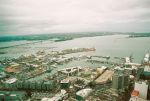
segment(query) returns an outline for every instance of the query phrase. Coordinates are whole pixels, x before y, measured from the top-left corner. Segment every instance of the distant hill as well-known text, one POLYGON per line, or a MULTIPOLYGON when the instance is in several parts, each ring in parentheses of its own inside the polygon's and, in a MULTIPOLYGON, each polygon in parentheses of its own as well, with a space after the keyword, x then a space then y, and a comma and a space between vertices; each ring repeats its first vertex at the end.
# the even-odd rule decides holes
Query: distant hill
POLYGON ((52 40, 56 42, 58 41, 62 41, 71 40, 75 38, 88 37, 101 36, 108 35, 121 34, 125 35, 129 35, 130 38, 137 37, 150 37, 150 33, 129 33, 113 32, 83 32, 81 33, 60 33, 46 34, 30 35, 18 35, 4 36, 0 36, 0 42, 4 42, 15 41, 25 40, 29 41, 48 40, 52 40))
POLYGON ((96 32, 94 33, 62 33, 48 34, 31 35, 21 35, 7 36, 1 36, 0 38, 0 42, 4 42, 15 41, 25 40, 30 41, 43 40, 58 39, 53 41, 60 41, 71 40, 75 38, 88 37, 100 36, 105 35, 111 35, 115 33, 108 33, 100 32, 96 32))
POLYGON ((130 33, 129 36, 130 38, 139 37, 150 37, 150 33, 130 33))

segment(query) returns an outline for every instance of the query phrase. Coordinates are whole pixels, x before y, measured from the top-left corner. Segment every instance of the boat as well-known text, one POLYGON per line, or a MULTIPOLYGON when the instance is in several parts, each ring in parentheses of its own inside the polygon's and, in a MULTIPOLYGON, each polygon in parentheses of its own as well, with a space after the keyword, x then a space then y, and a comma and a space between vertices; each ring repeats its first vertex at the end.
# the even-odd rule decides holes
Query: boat
POLYGON ((146 76, 150 76, 150 53, 146 53, 144 58, 143 61, 145 67, 144 68, 144 75, 146 76))
POLYGON ((143 61, 145 63, 150 63, 150 53, 146 53, 144 58, 143 61))

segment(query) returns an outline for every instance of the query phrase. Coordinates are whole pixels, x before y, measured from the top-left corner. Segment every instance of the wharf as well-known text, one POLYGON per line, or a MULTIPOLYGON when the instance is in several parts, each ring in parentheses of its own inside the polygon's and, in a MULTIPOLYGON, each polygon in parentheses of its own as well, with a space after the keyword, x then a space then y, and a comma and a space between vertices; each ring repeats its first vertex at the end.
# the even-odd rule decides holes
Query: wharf
POLYGON ((97 60, 87 60, 87 62, 94 63, 106 64, 113 65, 121 66, 125 64, 121 63, 110 61, 97 60))

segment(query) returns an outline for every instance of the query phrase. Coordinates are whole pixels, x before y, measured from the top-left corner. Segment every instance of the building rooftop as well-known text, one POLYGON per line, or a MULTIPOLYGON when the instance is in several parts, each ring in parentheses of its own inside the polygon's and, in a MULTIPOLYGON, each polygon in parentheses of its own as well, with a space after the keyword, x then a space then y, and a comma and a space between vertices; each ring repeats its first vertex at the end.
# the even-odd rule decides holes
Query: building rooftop
POLYGON ((84 98, 88 96, 92 91, 92 89, 88 88, 87 89, 83 89, 77 92, 76 95, 82 96, 84 98))
POLYGON ((136 96, 134 97, 139 96, 139 91, 135 90, 134 89, 131 95, 132 96, 136 96))
POLYGON ((4 82, 11 84, 16 82, 17 80, 17 78, 10 78, 8 79, 4 82))
POLYGON ((113 77, 114 71, 108 70, 106 70, 102 75, 98 77, 95 81, 97 84, 101 84, 106 83, 110 78, 111 80, 112 75, 113 77))
POLYGON ((5 71, 9 73, 15 73, 19 71, 19 68, 17 67, 9 67, 5 68, 5 71))

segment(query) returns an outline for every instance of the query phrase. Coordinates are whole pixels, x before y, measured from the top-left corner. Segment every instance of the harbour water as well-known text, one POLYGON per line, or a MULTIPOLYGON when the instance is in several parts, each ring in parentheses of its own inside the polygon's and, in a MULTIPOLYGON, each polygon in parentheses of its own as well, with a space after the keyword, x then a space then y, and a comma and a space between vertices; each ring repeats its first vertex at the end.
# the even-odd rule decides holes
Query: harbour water
POLYGON ((17 46, 3 49, 0 49, 0 52, 7 52, 4 54, 0 54, 0 59, 9 58, 15 58, 21 55, 27 54, 31 54, 36 52, 40 50, 44 50, 48 51, 53 50, 61 50, 69 48, 73 48, 92 47, 96 48, 96 50, 97 51, 88 53, 89 54, 99 55, 106 56, 111 56, 124 57, 132 55, 134 59, 134 62, 138 62, 140 63, 143 58, 145 53, 150 50, 150 37, 145 37, 129 38, 128 35, 110 35, 106 36, 102 36, 90 37, 79 38, 71 40, 58 42, 54 42, 49 40, 42 41, 35 43, 31 41, 29 42, 32 44, 25 44, 23 43, 30 43, 26 41, 4 42, 2 42, 0 43, 1 47, 22 44, 24 45, 17 46))

